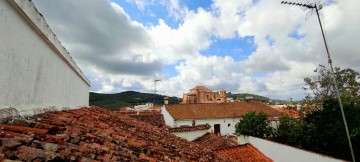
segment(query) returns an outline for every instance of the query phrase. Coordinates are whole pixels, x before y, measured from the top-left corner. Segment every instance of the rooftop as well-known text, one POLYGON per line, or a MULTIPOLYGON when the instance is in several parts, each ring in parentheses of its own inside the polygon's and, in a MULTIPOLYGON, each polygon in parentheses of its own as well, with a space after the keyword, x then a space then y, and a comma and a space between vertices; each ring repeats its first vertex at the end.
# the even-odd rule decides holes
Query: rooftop
POLYGON ((28 119, 16 119, 8 120, 6 124, 0 124, 0 161, 4 159, 27 161, 46 161, 50 160, 69 161, 89 161, 93 160, 100 161, 176 161, 180 160, 191 161, 222 161, 227 160, 217 156, 214 152, 205 149, 199 145, 178 137, 170 133, 165 129, 159 128, 147 123, 139 121, 126 115, 118 114, 108 110, 93 107, 57 112, 51 112, 28 119))
POLYGON ((182 126, 180 127, 168 128, 169 132, 187 132, 199 130, 207 130, 211 128, 212 127, 208 124, 201 124, 203 125, 189 126, 182 126))
POLYGON ((227 148, 216 150, 217 154, 224 157, 230 159, 238 161, 247 162, 270 162, 274 161, 272 160, 263 154, 251 144, 244 144, 246 145, 241 145, 227 148))
POLYGON ((291 109, 279 108, 275 109, 285 115, 295 118, 299 118, 301 117, 301 113, 299 111, 291 109))
POLYGON ((191 91, 192 90, 196 90, 209 91, 211 92, 212 90, 204 86, 197 86, 189 90, 191 91))
POLYGON ((218 136, 212 133, 208 133, 204 135, 193 141, 194 142, 208 149, 213 150, 230 147, 235 146, 237 146, 237 142, 233 141, 230 139, 222 136, 218 136))
POLYGON ((225 103, 203 104, 186 104, 166 105, 166 110, 170 113, 175 120, 186 120, 199 119, 220 118, 230 118, 239 117, 251 111, 262 112, 266 113, 270 117, 276 117, 281 115, 280 112, 264 104, 255 102, 238 102, 234 103, 225 103))

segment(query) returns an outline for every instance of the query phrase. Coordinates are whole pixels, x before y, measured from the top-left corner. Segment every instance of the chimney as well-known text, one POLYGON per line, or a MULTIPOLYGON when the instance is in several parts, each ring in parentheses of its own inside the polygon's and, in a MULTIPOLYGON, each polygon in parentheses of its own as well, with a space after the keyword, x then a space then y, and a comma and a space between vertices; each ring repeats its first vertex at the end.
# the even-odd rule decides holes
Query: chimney
POLYGON ((164 103, 166 106, 169 102, 169 98, 170 97, 166 96, 164 98, 164 103))
POLYGON ((236 138, 238 138, 237 141, 238 139, 238 144, 241 145, 243 145, 249 143, 248 138, 248 136, 244 135, 240 135, 236 138))

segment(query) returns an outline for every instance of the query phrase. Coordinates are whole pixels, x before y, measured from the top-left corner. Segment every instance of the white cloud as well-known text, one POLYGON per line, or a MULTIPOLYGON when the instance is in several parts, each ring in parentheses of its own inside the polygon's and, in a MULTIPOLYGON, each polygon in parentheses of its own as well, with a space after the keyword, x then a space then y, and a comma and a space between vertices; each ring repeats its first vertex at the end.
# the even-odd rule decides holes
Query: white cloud
MULTIPOLYGON (((83 3, 76 1, 63 1, 49 2, 36 0, 35 4, 45 16, 49 24, 92 82, 92 90, 102 92, 118 92, 126 90, 134 90, 146 92, 151 92, 154 78, 163 80, 158 85, 158 92, 164 94, 172 96, 180 96, 189 89, 197 85, 204 85, 217 90, 223 89, 234 92, 254 93, 271 97, 285 99, 289 97, 300 100, 304 95, 304 91, 300 88, 304 85, 303 78, 311 75, 318 64, 327 64, 326 54, 317 20, 314 15, 305 21, 306 12, 296 7, 281 5, 279 0, 261 0, 254 4, 252 0, 229 0, 225 1, 214 0, 209 11, 200 8, 195 11, 191 11, 185 6, 180 5, 179 0, 163 1, 151 1, 137 0, 131 1, 143 10, 155 4, 166 6, 170 17, 180 23, 177 28, 173 28, 164 21, 160 19, 158 24, 146 26, 131 19, 121 6, 114 3, 107 4, 102 1, 91 0, 83 3), (222 39, 227 39, 253 36, 256 47, 256 51, 248 55, 244 60, 236 61, 229 56, 205 56, 200 53, 211 46, 213 38, 222 39), (176 64, 177 75, 164 78, 162 71, 163 65, 176 64), (288 36, 295 31, 306 36, 300 39, 295 39, 288 36), (269 37, 274 41, 269 43, 269 37)), ((357 28, 360 24, 360 15, 356 14, 360 8, 360 1, 350 0, 346 2, 338 0, 327 4, 322 10, 326 32, 335 66, 350 67, 359 71, 360 49, 357 44, 360 38, 360 34, 357 28)))

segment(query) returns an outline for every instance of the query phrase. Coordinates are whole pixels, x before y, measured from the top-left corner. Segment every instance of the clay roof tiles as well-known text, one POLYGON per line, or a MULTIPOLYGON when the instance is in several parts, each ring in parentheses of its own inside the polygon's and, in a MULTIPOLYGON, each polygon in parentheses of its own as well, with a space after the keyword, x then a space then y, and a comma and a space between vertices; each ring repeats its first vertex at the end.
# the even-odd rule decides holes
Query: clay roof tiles
POLYGON ((246 145, 242 145, 226 148, 217 150, 218 155, 231 159, 235 161, 248 162, 270 162, 274 161, 272 160, 263 154, 251 144, 244 144, 246 145))
POLYGON ((275 109, 285 115, 295 118, 299 118, 301 117, 301 113, 299 111, 295 110, 280 108, 275 109))
POLYGON ((221 136, 216 135, 212 133, 208 133, 203 136, 200 137, 193 141, 194 142, 202 146, 211 150, 213 150, 235 146, 237 145, 237 142, 231 140, 231 139, 221 136))
POLYGON ((280 112, 264 104, 256 102, 238 102, 234 103, 225 103, 203 104, 182 104, 166 105, 167 110, 172 116, 176 120, 186 120, 199 119, 220 118, 231 118, 238 117, 251 111, 261 112, 265 112, 269 117, 275 117, 280 116, 280 112))
POLYGON ((202 125, 190 126, 184 126, 178 127, 168 128, 169 132, 187 132, 199 130, 207 130, 211 128, 212 127, 208 124, 200 124, 202 125))
POLYGON ((111 111, 98 108, 83 108, 81 109, 48 113, 25 120, 26 119, 13 120, 5 124, 0 124, 0 161, 6 159, 26 161, 47 161, 51 160, 64 161, 180 161, 222 161, 226 160, 196 144, 189 142, 170 133, 165 129, 161 129, 146 123, 137 120, 126 115, 116 114, 111 111))

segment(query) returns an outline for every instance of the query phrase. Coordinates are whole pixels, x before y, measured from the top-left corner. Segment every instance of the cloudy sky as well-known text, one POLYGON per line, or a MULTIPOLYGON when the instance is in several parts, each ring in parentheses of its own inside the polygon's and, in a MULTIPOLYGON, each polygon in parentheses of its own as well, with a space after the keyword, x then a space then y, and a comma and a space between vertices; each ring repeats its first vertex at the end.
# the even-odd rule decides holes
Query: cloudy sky
MULTIPOLYGON (((61 0, 57 1, 41 0, 33 0, 36 6, 65 47, 91 82, 91 91, 105 93, 116 93, 129 90, 145 92, 152 92, 154 88, 154 79, 161 79, 157 84, 158 93, 166 95, 182 97, 182 94, 197 85, 203 85, 217 91, 223 89, 235 93, 252 93, 266 96, 276 99, 302 99, 306 92, 301 89, 304 85, 303 77, 315 75, 313 71, 319 64, 327 65, 326 53, 316 15, 309 11, 295 6, 280 5, 281 0, 61 0)), ((360 0, 324 0, 321 14, 334 64, 343 68, 351 68, 360 71, 360 48, 359 44, 360 36, 359 28, 360 24, 360 0)), ((295 0, 306 3, 311 0, 295 0)))

